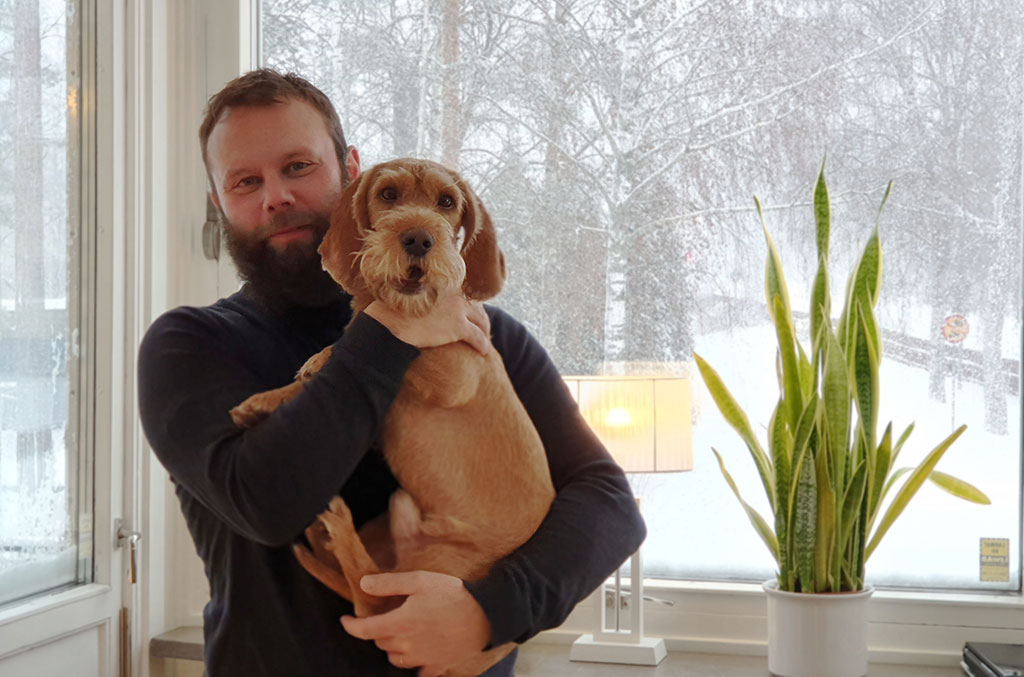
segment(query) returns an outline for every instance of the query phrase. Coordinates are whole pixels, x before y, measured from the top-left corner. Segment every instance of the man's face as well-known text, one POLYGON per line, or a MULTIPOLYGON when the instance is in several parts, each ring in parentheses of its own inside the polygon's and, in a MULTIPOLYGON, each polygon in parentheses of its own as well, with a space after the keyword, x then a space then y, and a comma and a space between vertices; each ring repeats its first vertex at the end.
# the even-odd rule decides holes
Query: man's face
MULTIPOLYGON (((302 100, 290 99, 285 102, 263 107, 241 107, 228 110, 213 128, 207 147, 208 170, 215 190, 214 199, 224 214, 226 243, 242 277, 266 300, 314 306, 337 298, 337 286, 322 269, 317 249, 329 225, 331 208, 341 189, 342 171, 324 121, 316 109, 302 100)), ((358 158, 354 156, 354 173, 358 173, 358 158)))

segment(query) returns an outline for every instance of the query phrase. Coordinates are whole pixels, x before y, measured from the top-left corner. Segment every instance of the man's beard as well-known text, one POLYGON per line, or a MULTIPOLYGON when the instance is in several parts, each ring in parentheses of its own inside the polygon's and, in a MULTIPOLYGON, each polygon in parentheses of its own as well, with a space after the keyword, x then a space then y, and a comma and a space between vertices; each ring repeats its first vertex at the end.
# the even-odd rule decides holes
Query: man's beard
POLYGON ((247 290, 274 309, 281 310, 296 306, 307 307, 321 307, 337 301, 342 293, 341 288, 322 267, 321 258, 317 250, 330 225, 328 215, 308 211, 290 211, 275 215, 269 225, 250 231, 237 228, 225 219, 223 220, 225 243, 243 281, 247 282, 247 290), (314 235, 311 240, 288 243, 282 250, 275 250, 266 240, 273 233, 298 226, 309 227, 314 235))

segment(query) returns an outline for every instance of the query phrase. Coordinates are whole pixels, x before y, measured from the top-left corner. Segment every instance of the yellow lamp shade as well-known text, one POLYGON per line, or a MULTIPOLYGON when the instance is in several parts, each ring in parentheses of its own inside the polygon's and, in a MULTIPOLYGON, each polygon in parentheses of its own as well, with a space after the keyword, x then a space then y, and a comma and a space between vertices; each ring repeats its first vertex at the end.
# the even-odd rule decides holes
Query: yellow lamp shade
POLYGON ((564 378, 579 405, 583 417, 626 472, 666 472, 692 470, 693 466, 692 449, 691 391, 689 379, 684 377, 609 377, 571 376, 564 378))

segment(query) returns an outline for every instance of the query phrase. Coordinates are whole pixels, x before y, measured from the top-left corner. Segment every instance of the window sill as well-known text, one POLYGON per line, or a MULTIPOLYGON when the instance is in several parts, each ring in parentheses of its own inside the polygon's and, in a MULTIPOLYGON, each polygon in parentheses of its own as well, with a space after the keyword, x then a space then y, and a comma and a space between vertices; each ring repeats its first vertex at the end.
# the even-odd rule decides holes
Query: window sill
MULTIPOLYGON (((957 666, 964 641, 1019 642, 1024 626, 1024 597, 1018 594, 968 593, 945 593, 881 590, 875 593, 868 608, 869 622, 868 634, 870 659, 875 663, 912 665, 957 666)), ((668 603, 645 602, 644 611, 645 635, 665 638, 668 651, 756 656, 765 656, 767 635, 765 598, 760 584, 695 582, 648 580, 645 584, 645 595, 668 603)), ((568 642, 580 634, 594 631, 597 597, 593 595, 581 603, 560 628, 544 633, 549 641, 568 642)))

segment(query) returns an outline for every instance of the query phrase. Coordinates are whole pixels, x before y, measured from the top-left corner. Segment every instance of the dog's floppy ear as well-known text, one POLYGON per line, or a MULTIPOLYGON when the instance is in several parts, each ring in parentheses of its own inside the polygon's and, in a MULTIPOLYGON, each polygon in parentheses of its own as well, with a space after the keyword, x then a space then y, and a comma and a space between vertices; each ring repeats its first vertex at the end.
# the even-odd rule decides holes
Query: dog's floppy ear
POLYGON ((331 224, 318 249, 321 256, 323 269, 353 297, 359 297, 368 293, 360 271, 360 260, 357 255, 363 245, 363 238, 369 227, 368 190, 374 170, 360 175, 346 186, 338 200, 332 215, 331 224))
POLYGON ((485 300, 496 296, 501 290, 506 277, 506 269, 504 256, 497 243, 497 234, 490 216, 472 189, 461 178, 456 177, 456 183, 462 192, 465 200, 464 209, 461 220, 464 237, 461 253, 466 265, 466 274, 463 286, 463 290, 468 299, 485 300))

